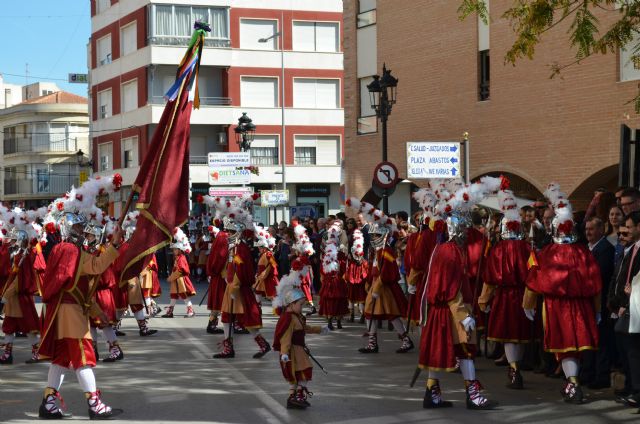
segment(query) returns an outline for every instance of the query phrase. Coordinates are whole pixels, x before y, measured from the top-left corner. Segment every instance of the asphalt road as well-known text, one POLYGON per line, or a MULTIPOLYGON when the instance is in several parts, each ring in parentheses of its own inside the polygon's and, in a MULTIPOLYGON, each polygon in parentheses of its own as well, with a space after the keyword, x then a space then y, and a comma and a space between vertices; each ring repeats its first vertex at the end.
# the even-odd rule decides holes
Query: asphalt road
MULTIPOLYGON (((249 335, 235 335, 236 358, 216 361, 210 356, 219 350, 223 335, 206 335, 207 312, 205 307, 196 307, 196 318, 183 318, 186 307, 179 302, 173 319, 152 318, 149 326, 160 331, 155 337, 139 338, 135 320, 130 317, 123 320, 123 329, 128 335, 120 339, 126 359, 112 364, 99 363, 95 370, 98 386, 109 405, 125 409, 121 420, 131 423, 158 422, 271 423, 329 423, 380 424, 428 422, 433 423, 523 423, 528 422, 587 423, 640 422, 640 416, 614 402, 611 390, 587 391, 589 402, 580 406, 564 404, 559 394, 562 382, 528 372, 524 373, 525 389, 521 391, 506 390, 506 370, 485 359, 477 360, 478 377, 486 388, 489 397, 501 403, 495 411, 470 411, 465 408, 462 376, 448 373, 441 381, 444 397, 454 402, 454 408, 443 410, 423 410, 424 372, 415 388, 408 388, 417 360, 417 350, 403 355, 394 353, 400 342, 394 333, 384 330, 379 332, 380 354, 362 355, 356 350, 365 344, 364 325, 346 323, 345 328, 325 336, 311 335, 307 337, 308 346, 329 372, 326 376, 316 367, 310 389, 315 395, 310 399, 312 406, 304 411, 286 410, 285 405, 288 387, 280 372, 277 355, 273 352, 258 360, 251 358, 258 347, 249 335)), ((29 422, 37 419, 37 411, 47 379, 47 363, 24 364, 30 353, 26 339, 17 339, 14 349, 14 365, 0 367, 0 422, 29 422)), ((68 371, 61 392, 75 420, 88 420, 86 402, 74 374, 68 371)), ((271 343, 276 320, 265 304, 263 334, 271 343)), ((206 287, 199 284, 195 302, 199 301, 206 287)), ((100 352, 103 356, 107 349, 101 339, 100 352)), ((320 319, 311 319, 319 325, 320 319)))

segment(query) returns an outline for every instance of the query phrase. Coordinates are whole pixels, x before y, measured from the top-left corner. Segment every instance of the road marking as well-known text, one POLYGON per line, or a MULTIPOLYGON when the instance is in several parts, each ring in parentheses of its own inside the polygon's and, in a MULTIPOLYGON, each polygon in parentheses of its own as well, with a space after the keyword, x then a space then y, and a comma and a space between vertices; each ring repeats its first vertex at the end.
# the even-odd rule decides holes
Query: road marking
MULTIPOLYGON (((291 415, 287 409, 281 404, 281 400, 277 400, 259 387, 255 382, 251 380, 243 373, 234 366, 229 360, 217 360, 216 365, 225 369, 232 376, 235 381, 248 387, 253 393, 267 408, 260 408, 268 421, 276 423, 281 422, 307 424, 297 416, 291 415), (276 421, 270 421, 268 417, 273 417, 276 421)), ((210 348, 206 345, 190 331, 183 327, 179 327, 172 321, 167 320, 167 324, 175 330, 172 335, 173 338, 177 338, 177 334, 180 334, 180 339, 186 342, 190 342, 197 350, 208 358, 212 353, 210 348)))

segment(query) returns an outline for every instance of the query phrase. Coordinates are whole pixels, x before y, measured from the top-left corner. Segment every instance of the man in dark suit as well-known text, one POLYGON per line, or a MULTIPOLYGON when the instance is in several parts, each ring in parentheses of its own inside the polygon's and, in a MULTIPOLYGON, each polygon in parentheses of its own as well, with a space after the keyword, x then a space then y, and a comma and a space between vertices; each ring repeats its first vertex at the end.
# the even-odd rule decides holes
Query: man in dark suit
POLYGON ((603 284, 601 299, 601 320, 598 324, 599 336, 599 350, 585 352, 583 357, 584 361, 580 379, 591 389, 600 389, 610 387, 610 373, 613 360, 615 356, 615 336, 611 314, 607 307, 607 301, 606 296, 614 269, 615 249, 604 235, 604 223, 599 217, 592 217, 585 223, 585 234, 589 248, 598 263, 603 284))

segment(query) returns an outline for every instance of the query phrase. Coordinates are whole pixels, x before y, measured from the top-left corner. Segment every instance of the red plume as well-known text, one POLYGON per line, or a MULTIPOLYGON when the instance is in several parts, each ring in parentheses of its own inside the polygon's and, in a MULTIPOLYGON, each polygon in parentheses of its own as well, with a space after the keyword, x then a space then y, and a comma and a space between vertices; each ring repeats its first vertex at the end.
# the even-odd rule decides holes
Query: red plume
POLYGON ((260 194, 259 193, 255 193, 252 195, 252 199, 255 200, 257 200, 260 196, 260 194))
POLYGON ((115 174, 114 174, 112 182, 114 186, 115 190, 115 191, 119 191, 123 181, 121 174, 117 173, 115 174))
POLYGON ((202 204, 204 201, 204 197, 200 194, 199 193, 196 199, 196 200, 198 204, 202 204))
POLYGON ((81 194, 76 194, 76 199, 81 202, 83 199, 83 195, 81 194))
POLYGON ((509 189, 510 185, 510 181, 507 176, 501 174, 500 177, 501 181, 500 190, 505 190, 509 189))
POLYGON ((52 222, 48 222, 45 226, 45 231, 50 234, 51 234, 55 233, 56 229, 56 227, 54 223, 52 222))

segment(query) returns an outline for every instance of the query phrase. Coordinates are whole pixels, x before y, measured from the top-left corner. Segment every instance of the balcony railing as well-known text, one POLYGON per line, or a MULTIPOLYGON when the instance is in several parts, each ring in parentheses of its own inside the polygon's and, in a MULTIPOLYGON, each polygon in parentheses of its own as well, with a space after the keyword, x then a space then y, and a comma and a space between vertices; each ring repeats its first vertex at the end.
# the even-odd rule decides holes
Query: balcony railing
POLYGON ((207 165, 208 163, 208 156, 204 156, 190 155, 189 159, 189 163, 193 165, 207 165))
POLYGON ((70 189, 72 185, 78 186, 78 176, 57 175, 50 173, 41 174, 34 178, 5 178, 4 185, 4 195, 59 195, 65 193, 70 189))
MULTIPOLYGON (((148 38, 148 42, 152 45, 165 46, 188 46, 192 37, 170 36, 153 36, 148 38)), ((232 45, 229 39, 221 39, 205 38, 204 47, 221 48, 228 48, 232 45)))
MULTIPOLYGON (((206 97, 200 96, 200 104, 203 106, 226 106, 231 105, 231 98, 225 97, 206 97)), ((151 96, 151 104, 160 105, 165 105, 166 101, 163 96, 151 96)))
POLYGON ((47 135, 47 136, 13 137, 4 138, 4 154, 26 153, 57 152, 75 152, 78 150, 77 143, 77 138, 56 137, 47 135))

